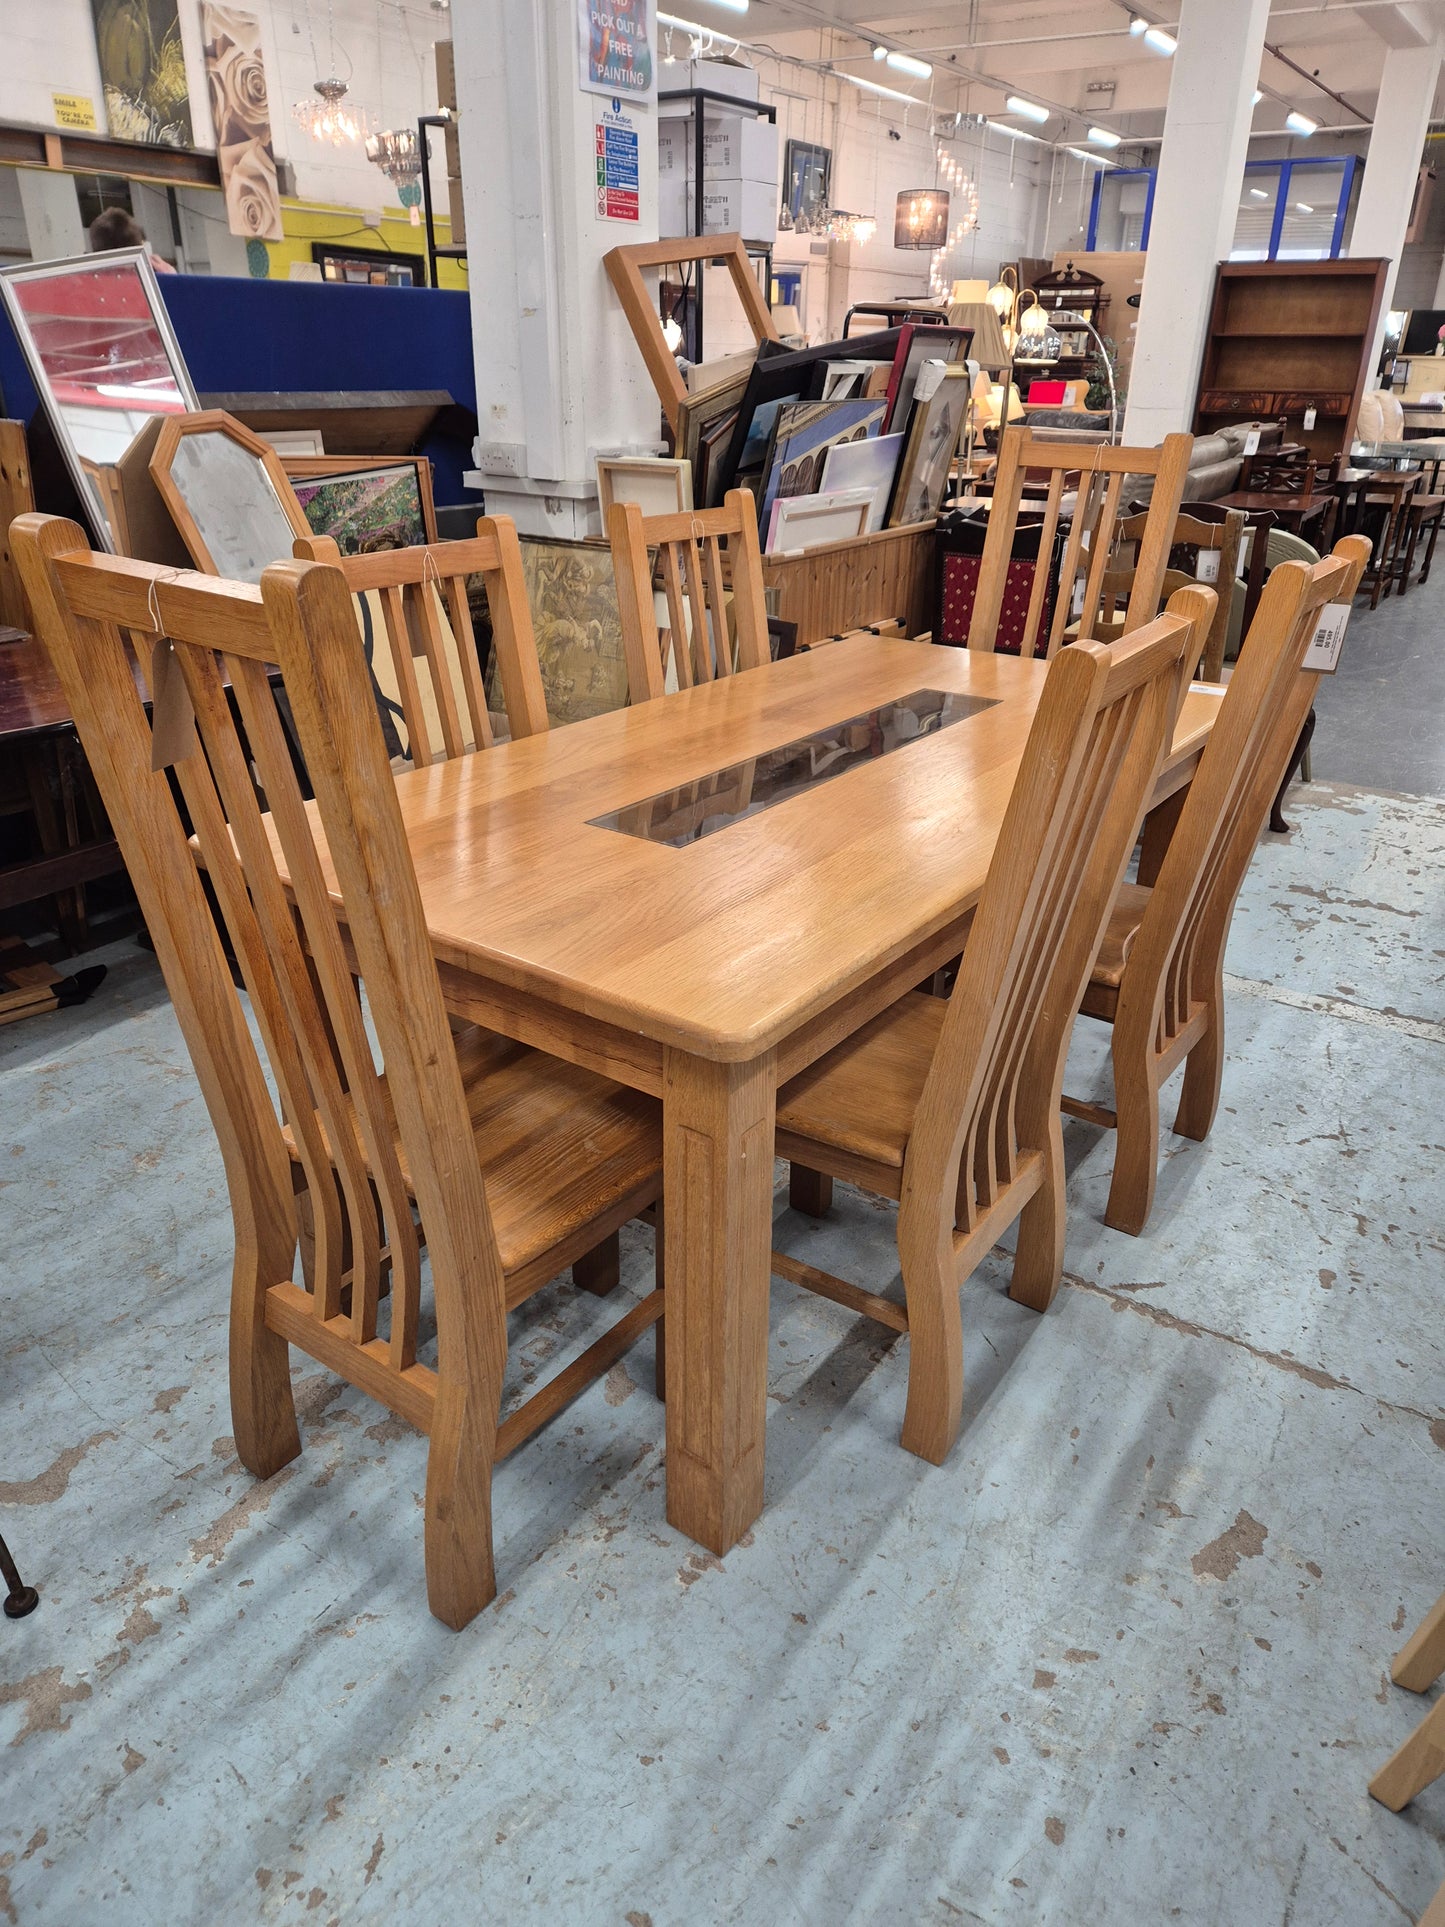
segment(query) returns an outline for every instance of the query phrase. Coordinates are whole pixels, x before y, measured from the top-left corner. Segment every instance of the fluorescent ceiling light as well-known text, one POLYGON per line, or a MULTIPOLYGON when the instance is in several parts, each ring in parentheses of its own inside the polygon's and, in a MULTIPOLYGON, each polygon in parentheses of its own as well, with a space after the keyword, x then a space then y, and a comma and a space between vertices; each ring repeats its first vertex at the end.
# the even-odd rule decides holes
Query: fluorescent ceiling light
POLYGON ((1287 114, 1285 124, 1290 130, 1306 137, 1313 135, 1319 129, 1320 123, 1298 111, 1292 111, 1287 114))
POLYGON ((1087 131, 1087 138, 1090 143, 1110 149, 1118 148, 1122 141, 1122 136, 1108 129, 1096 126, 1090 126, 1087 131))
POLYGON ((1162 55, 1172 56, 1177 48, 1177 40, 1163 28, 1156 26, 1148 26, 1145 31, 1143 37, 1145 44, 1162 55))
POLYGON ((748 11, 750 0, 706 0, 706 4, 710 4, 720 10, 742 14, 748 11))
POLYGON ((1130 19, 1129 34, 1136 37, 1145 33, 1150 23, 1141 16, 1135 15, 1130 19))
POLYGON ((1313 206, 1305 203, 1295 203, 1295 212, 1307 215, 1312 214, 1315 210, 1313 206))
POLYGON ((1050 118, 1050 110, 1038 104, 1018 96, 1010 95, 1005 102, 1008 111, 1022 116, 1039 124, 1045 123, 1050 118))
POLYGON ((1114 164, 1103 156, 1078 147, 1066 146, 1065 151, 1084 161, 1102 169, 1112 168, 1114 164))
POLYGON ((1268 191, 1257 188, 1249 188, 1249 194, 1251 198, 1264 199, 1269 199, 1268 191))
POLYGON ((913 104, 926 105, 918 97, 906 92, 876 83, 866 78, 850 74, 840 73, 837 77, 863 90, 876 95, 913 104))
POLYGON ((1039 136, 1011 126, 1005 122, 989 117, 984 117, 984 124, 989 127, 1016 140, 1023 140, 1036 144, 1047 145, 1048 143, 1039 136))
POLYGON ((930 78, 933 72, 932 64, 910 54, 894 50, 886 53, 886 64, 891 68, 919 78, 930 78))
POLYGON ((1254 91, 1252 104, 1257 106, 1264 98, 1263 92, 1257 88, 1254 91))

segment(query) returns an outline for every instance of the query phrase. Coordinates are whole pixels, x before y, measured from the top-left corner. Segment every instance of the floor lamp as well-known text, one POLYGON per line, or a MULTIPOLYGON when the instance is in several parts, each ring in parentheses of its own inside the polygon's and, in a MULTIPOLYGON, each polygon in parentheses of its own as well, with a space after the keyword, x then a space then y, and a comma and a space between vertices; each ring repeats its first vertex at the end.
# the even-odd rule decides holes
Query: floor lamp
MULTIPOLYGON (((1102 339, 1093 323, 1078 311, 1060 308, 1050 310, 1030 309, 1024 318, 1025 322, 1039 315, 1044 317, 1048 332, 1063 329, 1081 329, 1092 337, 1098 348, 1110 395, 1110 423, 1107 440, 1111 444, 1117 440, 1120 429, 1118 418, 1117 392, 1111 361, 1102 339)), ((1057 359, 1057 353, 1050 355, 1041 353, 1028 358, 1043 361, 1057 359)), ((1031 331, 1021 323, 1022 334, 1026 337, 1031 331)), ((1042 338, 1047 341, 1047 332, 1042 338)))

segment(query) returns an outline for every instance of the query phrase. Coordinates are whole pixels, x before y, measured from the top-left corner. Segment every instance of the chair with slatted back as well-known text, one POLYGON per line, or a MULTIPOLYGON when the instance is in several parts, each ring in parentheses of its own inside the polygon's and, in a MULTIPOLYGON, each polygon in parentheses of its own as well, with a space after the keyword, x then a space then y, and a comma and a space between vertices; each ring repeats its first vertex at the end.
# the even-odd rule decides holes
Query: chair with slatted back
MULTIPOLYGON (((1220 682, 1245 519, 1242 510, 1227 511, 1222 522, 1200 520, 1186 510, 1177 517, 1161 592, 1161 602, 1198 580, 1212 579, 1218 584, 1216 610, 1196 672, 1203 681, 1220 682), (1216 556, 1214 578, 1200 576, 1198 557, 1207 554, 1216 556)), ((1109 641, 1114 633, 1123 633, 1137 568, 1137 558, 1148 529, 1148 512, 1142 511, 1125 516, 1117 526, 1116 562, 1105 572, 1096 639, 1109 641)))
MULTIPOLYGON (((1062 1275, 1064 1219, 1062 1136, 1057 1107, 1072 1016, 1177 714, 1183 665, 1200 623, 1168 612, 1112 646, 1083 642, 1060 652, 1049 669, 952 993, 945 999, 913 992, 789 1082, 778 1094, 776 1152, 804 1173, 810 1212, 826 1210, 834 1176, 900 1202, 896 1232, 907 1308, 775 1251, 773 1271, 911 1337, 904 1446, 938 1464, 956 1439, 962 1412, 961 1284, 1015 1219, 1020 1227, 1010 1295, 1039 1310, 1048 1308, 1062 1275)), ((1213 596, 1196 589, 1207 624, 1213 596)))
POLYGON ((1123 625, 1124 633, 1151 619, 1159 609, 1173 532, 1186 480, 1192 436, 1170 434, 1157 449, 1098 445, 1083 456, 1077 446, 1039 441, 1021 429, 1010 429, 1003 438, 967 646, 992 653, 1000 630, 1015 530, 1022 507, 1037 514, 1038 501, 1025 502, 1024 488, 1047 478, 1039 555, 1051 554, 1062 514, 1067 485, 1076 495, 1051 617, 1045 626, 1046 572, 1035 570, 1019 648, 1022 656, 1053 658, 1069 632, 1071 638, 1094 639, 1101 612, 1105 576, 1110 567, 1117 529, 1130 478, 1153 477, 1153 487, 1123 625))
POLYGON ((368 654, 383 704, 406 733, 401 750, 416 766, 492 745, 493 735, 467 594, 467 577, 479 574, 484 580, 502 696, 511 737, 518 738, 546 730, 548 720, 515 524, 508 518, 481 518, 475 538, 343 557, 330 536, 297 537, 292 548, 298 558, 338 566, 358 600, 368 654), (377 663, 378 645, 386 649, 385 663, 377 663))
POLYGON ((1174 1132, 1200 1141, 1207 1135, 1217 1110, 1223 1062, 1223 961, 1235 902, 1271 802, 1312 700, 1319 675, 1300 666, 1324 603, 1351 600, 1371 550, 1364 537, 1347 537, 1313 571, 1297 561, 1282 564, 1272 572, 1193 781, 1178 797, 1172 831, 1160 857, 1141 863, 1139 881, 1121 886, 1080 1009, 1113 1025, 1114 1108, 1065 1097, 1062 1108, 1070 1115, 1117 1130, 1115 1162, 1105 1222, 1137 1236, 1153 1207, 1158 1155, 1160 1085, 1182 1062, 1187 1066, 1174 1132))
MULTIPOLYGON (((1397 1813, 1445 1773, 1445 1699, 1437 1698, 1409 1737, 1371 1779, 1369 1795, 1397 1813)), ((1396 1656, 1390 1671, 1393 1682, 1411 1692, 1425 1694, 1445 1670, 1445 1595, 1441 1596, 1396 1656)), ((1445 1920, 1445 1888, 1441 1889, 1428 1914, 1421 1917, 1420 1927, 1427 1927, 1438 1907, 1440 1920, 1445 1920)))
POLYGON ((237 1452, 253 1475, 268 1478, 300 1452, 287 1358, 292 1344, 430 1434, 424 1530, 431 1611, 458 1628, 492 1598, 491 1467, 618 1357, 661 1312, 661 1291, 648 1294, 577 1360, 498 1424, 509 1312, 569 1265, 584 1261, 661 1194, 661 1128, 655 1103, 591 1073, 479 1030, 453 1040, 345 577, 328 566, 287 561, 266 569, 259 588, 90 553, 74 523, 27 515, 10 532, 36 622, 62 680, 130 872, 223 1150, 235 1228, 231 1313, 231 1397, 237 1452), (205 897, 172 782, 172 772, 240 969, 281 1107, 278 1115, 205 897), (278 720, 268 665, 277 664, 316 796, 304 804, 278 720), (295 1284, 299 1188, 312 1200, 315 1245, 308 1282, 295 1284), (422 1252, 429 1263, 436 1364, 422 1362, 422 1252), (154 726, 136 690, 123 632, 150 666, 154 726))
POLYGON ((633 704, 664 694, 671 663, 679 689, 768 663, 770 654, 755 501, 747 490, 732 490, 720 508, 645 516, 635 503, 613 502, 606 516, 633 704), (654 551, 667 613, 661 625, 654 613, 654 551), (726 539, 728 568, 724 569, 721 544, 726 539))

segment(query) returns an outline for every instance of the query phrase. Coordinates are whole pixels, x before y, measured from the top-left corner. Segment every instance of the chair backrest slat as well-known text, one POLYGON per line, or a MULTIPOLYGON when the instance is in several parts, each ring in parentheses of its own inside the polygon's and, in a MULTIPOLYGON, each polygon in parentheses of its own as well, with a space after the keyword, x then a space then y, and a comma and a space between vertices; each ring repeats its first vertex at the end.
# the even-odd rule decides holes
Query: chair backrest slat
MULTIPOLYGON (((1198 669, 1199 677, 1208 682, 1220 682, 1231 620, 1233 594, 1246 520, 1243 510, 1221 511, 1219 520, 1206 520, 1186 509, 1176 517, 1170 544, 1170 558, 1180 549, 1217 553, 1217 605, 1198 669)), ((1131 596, 1137 577, 1137 556, 1148 533, 1149 513, 1141 510, 1122 519, 1118 526, 1116 559, 1108 578, 1108 589, 1117 598, 1127 587, 1131 596), (1118 552, 1131 548, 1136 561, 1126 563, 1118 558, 1118 552)), ((1165 569, 1160 596, 1166 599, 1192 579, 1172 565, 1165 569)))
POLYGON ((509 518, 479 519, 476 537, 343 557, 331 537, 301 537, 292 545, 296 557, 337 566, 358 599, 374 594, 380 602, 387 646, 407 733, 407 753, 418 767, 492 745, 494 740, 467 593, 468 577, 483 578, 492 628, 492 646, 510 735, 518 738, 546 730, 548 719, 517 531, 509 518), (434 742, 428 696, 441 738, 434 742), (451 632, 451 649, 441 626, 443 613, 451 632), (425 689, 416 665, 424 665, 425 689))
POLYGON ((1171 612, 1143 626, 1110 649, 1087 640, 1060 652, 1050 666, 915 1120, 905 1165, 900 1240, 986 1232, 991 1213, 1057 1130, 1056 1106, 1073 1015, 1174 721, 1183 663, 1193 645, 1197 620, 1171 612), (952 1224, 932 1225, 940 1196, 953 1202, 952 1224))
POLYGON ((1070 624, 1077 621, 1080 636, 1092 634, 1126 477, 1153 477, 1148 531, 1140 546, 1134 590, 1124 624, 1127 633, 1157 613, 1173 527, 1187 476, 1192 436, 1170 434, 1158 448, 1132 448, 1101 444, 1090 449, 1038 440, 1022 429, 1010 428, 1002 438, 989 521, 968 637, 968 647, 992 652, 999 629, 1012 549, 1027 482, 1047 477, 1048 487, 1039 556, 1021 647, 1024 656, 1054 656, 1070 624), (1047 637, 1041 634, 1045 589, 1041 577, 1050 567, 1066 476, 1077 473, 1076 502, 1047 637), (1083 608, 1074 611, 1074 583, 1087 562, 1083 608))
POLYGON ((1216 992, 1233 907, 1260 832, 1311 703, 1319 675, 1300 668, 1324 603, 1351 599, 1371 550, 1364 537, 1347 537, 1313 569, 1300 562, 1283 563, 1272 572, 1161 864, 1128 959, 1115 1022, 1141 1024, 1160 1049, 1188 1022, 1195 1007, 1216 992))
POLYGON ((635 703, 659 696, 665 692, 669 647, 680 689, 755 667, 769 660, 766 610, 754 499, 746 490, 733 490, 720 508, 647 517, 635 503, 613 502, 606 516, 628 669, 630 700, 635 703), (654 610, 652 553, 656 553, 669 627, 660 629, 654 610), (729 580, 725 582, 720 543, 728 543, 729 580))

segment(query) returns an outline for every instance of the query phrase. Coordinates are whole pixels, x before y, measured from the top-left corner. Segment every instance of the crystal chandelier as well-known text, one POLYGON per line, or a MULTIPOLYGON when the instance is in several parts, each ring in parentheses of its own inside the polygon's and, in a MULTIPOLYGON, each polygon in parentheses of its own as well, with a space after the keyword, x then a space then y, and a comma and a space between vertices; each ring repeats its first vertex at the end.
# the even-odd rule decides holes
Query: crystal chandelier
POLYGON ((313 90, 318 99, 298 101, 293 108, 293 118, 311 138, 337 146, 360 143, 370 131, 369 117, 364 109, 345 100, 348 90, 346 83, 334 77, 314 82, 313 90))
POLYGON ((826 232, 829 238, 846 242, 855 240, 862 244, 872 239, 876 232, 877 224, 874 218, 838 209, 824 210, 826 221, 826 232))
POLYGON ((422 167, 422 158, 415 129, 380 131, 370 135, 365 142, 366 158, 380 168, 389 181, 400 190, 419 185, 422 167))

